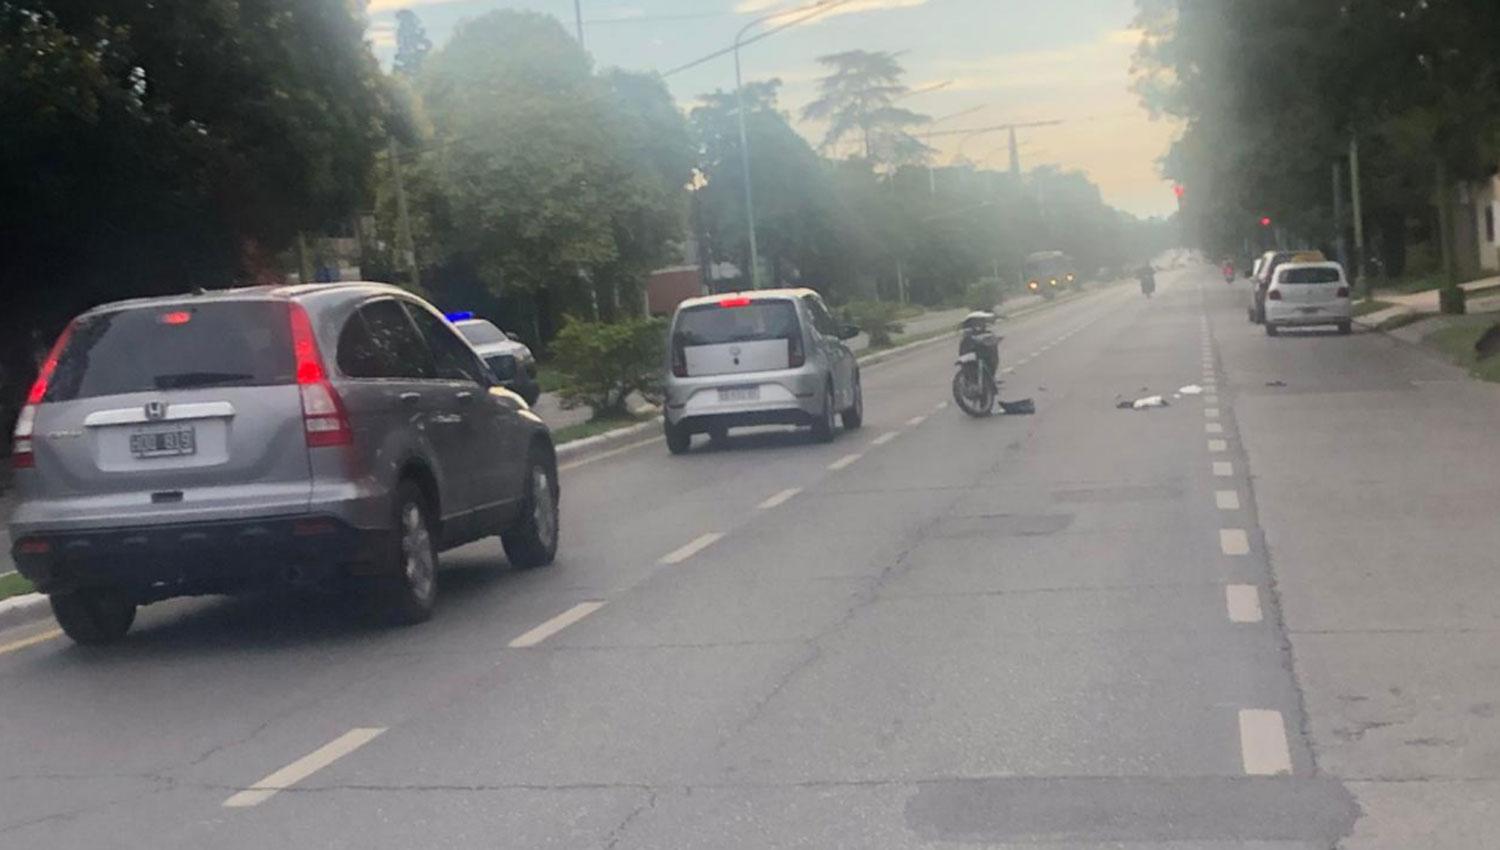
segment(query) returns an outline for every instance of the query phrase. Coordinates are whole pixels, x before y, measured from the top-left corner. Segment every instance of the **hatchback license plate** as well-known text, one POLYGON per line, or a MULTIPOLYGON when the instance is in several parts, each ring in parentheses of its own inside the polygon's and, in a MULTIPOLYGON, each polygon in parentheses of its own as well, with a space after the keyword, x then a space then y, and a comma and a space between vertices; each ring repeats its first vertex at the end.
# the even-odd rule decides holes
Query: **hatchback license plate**
POLYGON ((719 388, 718 393, 720 402, 735 402, 758 401, 760 397, 760 387, 746 387, 719 388))
POLYGON ((130 438, 130 448, 133 455, 139 458, 146 458, 191 455, 196 453, 196 438, 195 429, 191 427, 182 427, 168 430, 154 431, 132 434, 130 438))
POLYGON ((1319 308, 1313 307, 1303 307, 1298 310, 1303 314, 1314 314, 1320 312, 1319 308))

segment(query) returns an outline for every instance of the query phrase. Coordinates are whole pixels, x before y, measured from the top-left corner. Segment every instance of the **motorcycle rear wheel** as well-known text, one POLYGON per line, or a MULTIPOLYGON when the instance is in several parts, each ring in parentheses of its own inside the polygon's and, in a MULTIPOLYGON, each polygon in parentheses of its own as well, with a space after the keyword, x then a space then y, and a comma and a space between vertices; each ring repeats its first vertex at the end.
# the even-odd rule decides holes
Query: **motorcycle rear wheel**
POLYGON ((954 401, 962 411, 971 416, 980 418, 992 415, 996 399, 994 382, 985 369, 962 369, 955 374, 952 386, 954 401))

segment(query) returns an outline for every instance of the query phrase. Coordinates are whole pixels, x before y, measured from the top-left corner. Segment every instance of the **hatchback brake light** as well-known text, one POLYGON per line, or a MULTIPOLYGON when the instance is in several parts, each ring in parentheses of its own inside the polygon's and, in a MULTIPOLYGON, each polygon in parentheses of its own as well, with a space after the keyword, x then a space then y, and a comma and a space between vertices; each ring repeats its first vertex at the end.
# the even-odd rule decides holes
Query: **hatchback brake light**
POLYGON ((13 432, 12 455, 12 466, 17 469, 34 468, 33 435, 37 407, 43 402, 60 357, 74 330, 75 323, 70 323, 60 335, 38 371, 37 376, 28 393, 26 402, 19 414, 13 432))
POLYGON ((304 425, 306 445, 311 448, 353 445, 352 427, 340 396, 329 380, 306 310, 301 304, 292 303, 289 307, 290 326, 304 425))
POLYGON ((1341 298, 1350 298, 1350 289, 1346 286, 1340 286, 1336 291, 1336 297, 1341 298))
POLYGON ((788 356, 789 368, 799 368, 805 365, 805 352, 803 346, 803 341, 800 333, 795 333, 788 338, 788 356))
POLYGON ((738 297, 730 297, 719 300, 719 306, 722 308, 736 308, 749 306, 752 300, 748 297, 740 296, 738 297))
POLYGON ((688 375, 685 353, 685 347, 679 342, 674 340, 671 345, 671 364, 672 372, 675 377, 687 377, 688 375))
POLYGON ((1267 296, 1267 300, 1276 300, 1278 301, 1283 300, 1282 292, 1278 289, 1273 288, 1268 291, 1267 296))

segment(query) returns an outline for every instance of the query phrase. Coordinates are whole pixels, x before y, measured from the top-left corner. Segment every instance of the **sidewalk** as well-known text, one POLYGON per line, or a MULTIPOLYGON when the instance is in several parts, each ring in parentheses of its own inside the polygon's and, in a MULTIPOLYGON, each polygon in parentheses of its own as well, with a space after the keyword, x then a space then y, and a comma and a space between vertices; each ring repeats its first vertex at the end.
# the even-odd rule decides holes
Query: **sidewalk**
MULTIPOLYGON (((1391 304, 1388 308, 1355 318, 1356 323, 1375 328, 1392 319, 1413 314, 1437 314, 1439 310, 1439 297, 1437 289, 1408 294, 1377 294, 1377 299, 1391 304)), ((1471 313, 1488 312, 1500 310, 1500 292, 1476 297, 1468 297, 1467 310, 1471 313)), ((1459 285, 1467 294, 1500 286, 1500 277, 1491 277, 1459 285)))

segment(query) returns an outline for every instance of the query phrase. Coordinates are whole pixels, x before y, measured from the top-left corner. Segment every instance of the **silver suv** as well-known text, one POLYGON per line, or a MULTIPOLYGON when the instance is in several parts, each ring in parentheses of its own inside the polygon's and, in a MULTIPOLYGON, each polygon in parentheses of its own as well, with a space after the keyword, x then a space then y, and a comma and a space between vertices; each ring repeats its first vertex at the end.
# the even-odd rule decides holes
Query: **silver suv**
POLYGON ((684 301, 674 315, 669 340, 669 367, 666 379, 665 436, 670 451, 678 454, 688 451, 693 433, 708 433, 713 440, 722 440, 730 427, 775 424, 807 425, 819 441, 832 440, 839 416, 847 430, 861 427, 863 416, 862 388, 857 360, 844 342, 859 334, 858 328, 837 323, 817 293, 808 289, 784 289, 695 298, 684 301))
POLYGON ((530 404, 535 404, 541 394, 536 361, 529 347, 500 329, 490 321, 475 317, 470 313, 448 314, 454 326, 475 349, 501 384, 519 394, 530 404))
POLYGON ((81 644, 113 641, 129 630, 138 605, 176 596, 235 592, 278 583, 363 586, 388 620, 411 623, 429 617, 435 600, 438 551, 498 533, 513 565, 532 568, 552 562, 558 541, 558 483, 549 430, 518 396, 500 387, 473 349, 430 304, 385 284, 353 283, 241 289, 117 303, 95 308, 72 321, 46 360, 16 425, 12 455, 19 501, 9 526, 16 566, 50 598, 55 617, 69 636, 81 644))

